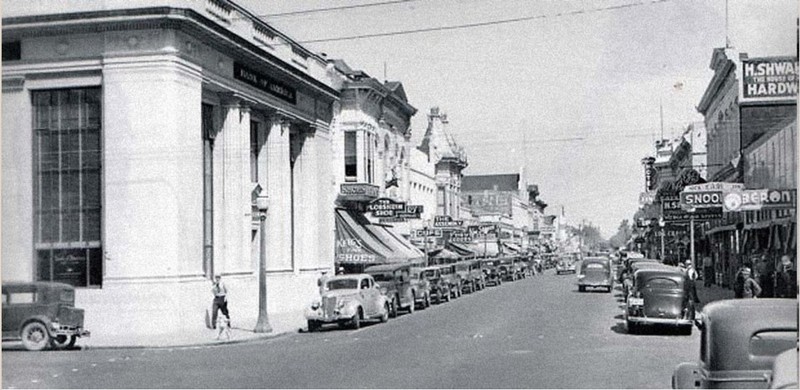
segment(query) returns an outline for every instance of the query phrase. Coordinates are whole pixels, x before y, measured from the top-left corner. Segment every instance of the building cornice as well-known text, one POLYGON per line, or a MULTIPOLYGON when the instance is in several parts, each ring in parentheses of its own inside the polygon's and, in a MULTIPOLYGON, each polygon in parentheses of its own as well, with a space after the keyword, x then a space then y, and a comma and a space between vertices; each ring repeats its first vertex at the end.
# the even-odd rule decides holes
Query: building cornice
POLYGON ((714 75, 704 93, 698 106, 696 107, 697 111, 704 115, 706 114, 710 106, 720 91, 720 89, 725 83, 725 81, 729 75, 735 71, 735 64, 732 60, 727 60, 717 68, 714 75))
POLYGON ((249 62, 261 67, 271 67, 280 72, 282 76, 333 100, 339 99, 339 91, 327 85, 232 31, 191 9, 167 7, 143 8, 95 11, 2 18, 4 40, 32 37, 128 30, 138 30, 160 28, 183 31, 199 39, 208 45, 222 51, 238 53, 241 57, 249 58, 249 62))

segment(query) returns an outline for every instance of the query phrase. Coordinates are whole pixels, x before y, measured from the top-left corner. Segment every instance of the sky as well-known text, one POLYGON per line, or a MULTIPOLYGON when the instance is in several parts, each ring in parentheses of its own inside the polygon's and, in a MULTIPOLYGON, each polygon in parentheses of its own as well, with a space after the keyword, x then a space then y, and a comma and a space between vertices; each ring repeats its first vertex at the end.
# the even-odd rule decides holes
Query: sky
POLYGON ((661 106, 664 138, 679 136, 688 124, 704 120, 695 108, 714 72, 709 68, 713 48, 725 46, 726 36, 735 49, 752 57, 796 54, 798 3, 794 0, 729 0, 726 25, 726 0, 506 0, 500 1, 478 0, 289 0, 285 1, 235 0, 312 51, 342 60, 378 79, 402 82, 410 104, 419 110, 412 120, 412 141, 417 146, 425 132, 429 110, 436 105, 449 116, 448 130, 467 151, 470 165, 463 174, 523 173, 526 182, 539 185, 540 199, 549 204, 546 214, 558 214, 563 205, 568 223, 575 225, 584 221, 598 226, 606 239, 615 233, 622 219, 632 219, 644 181, 641 158, 654 154, 654 141, 661 137, 661 106), (479 26, 355 39, 325 40, 383 33, 468 25, 479 26), (522 19, 505 23, 485 23, 511 19, 522 19), (348 8, 324 11, 312 11, 337 7, 348 8))

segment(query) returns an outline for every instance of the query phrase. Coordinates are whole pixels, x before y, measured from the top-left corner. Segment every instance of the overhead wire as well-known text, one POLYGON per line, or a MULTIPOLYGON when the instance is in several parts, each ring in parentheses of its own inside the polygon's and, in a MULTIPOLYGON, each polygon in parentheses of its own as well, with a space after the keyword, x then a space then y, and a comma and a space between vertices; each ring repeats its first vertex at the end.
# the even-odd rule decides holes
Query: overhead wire
POLYGON ((421 0, 392 0, 390 1, 385 1, 369 3, 341 6, 321 8, 302 10, 284 12, 271 14, 257 15, 258 17, 269 18, 293 16, 335 11, 364 8, 413 2, 421 0))

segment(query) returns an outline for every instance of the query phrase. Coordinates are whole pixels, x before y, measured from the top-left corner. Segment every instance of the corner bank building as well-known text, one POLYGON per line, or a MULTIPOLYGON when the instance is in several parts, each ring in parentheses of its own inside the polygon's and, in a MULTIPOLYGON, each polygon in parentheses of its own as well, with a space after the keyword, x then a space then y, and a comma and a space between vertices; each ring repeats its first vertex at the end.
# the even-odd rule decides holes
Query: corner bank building
POLYGON ((122 331, 144 334, 205 326, 203 319, 212 299, 210 278, 221 274, 228 287, 232 319, 241 325, 254 324, 258 313, 258 276, 261 220, 255 197, 268 195, 265 225, 269 313, 297 312, 314 295, 319 271, 333 266, 334 197, 330 124, 340 94, 325 59, 312 53, 234 3, 224 0, 124 0, 88 1, 68 0, 42 2, 12 1, 3 3, 2 147, 2 280, 62 281, 77 286, 76 305, 86 309, 86 326, 99 332, 122 331))

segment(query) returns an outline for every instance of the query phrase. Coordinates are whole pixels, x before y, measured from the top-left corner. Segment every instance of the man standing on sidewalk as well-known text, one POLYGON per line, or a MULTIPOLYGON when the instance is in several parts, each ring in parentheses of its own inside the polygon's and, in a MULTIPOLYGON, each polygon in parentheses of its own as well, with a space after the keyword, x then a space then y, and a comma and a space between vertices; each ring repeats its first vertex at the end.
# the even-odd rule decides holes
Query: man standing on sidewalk
POLYGON ((696 288, 696 281, 698 278, 698 274, 696 270, 693 265, 691 260, 686 260, 684 264, 685 266, 685 273, 690 284, 690 294, 692 295, 691 299, 693 299, 695 303, 700 303, 696 288))
POLYGON ((225 285, 221 280, 221 276, 216 274, 212 290, 214 297, 212 308, 212 317, 211 322, 212 328, 216 329, 216 326, 218 311, 222 311, 223 315, 225 315, 230 324, 230 318, 227 306, 227 289, 225 285))

